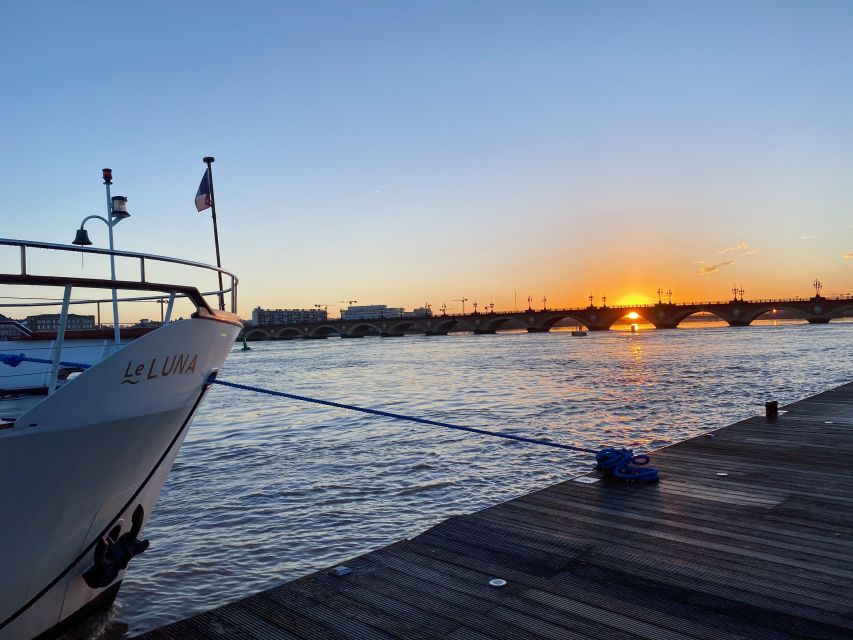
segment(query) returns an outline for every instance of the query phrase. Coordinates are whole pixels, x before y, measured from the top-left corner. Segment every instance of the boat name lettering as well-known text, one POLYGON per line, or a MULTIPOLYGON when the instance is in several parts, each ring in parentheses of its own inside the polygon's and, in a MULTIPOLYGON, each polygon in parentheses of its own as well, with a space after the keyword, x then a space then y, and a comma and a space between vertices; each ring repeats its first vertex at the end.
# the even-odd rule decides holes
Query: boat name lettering
POLYGON ((167 377, 171 375, 188 374, 195 372, 197 364, 197 354, 185 354, 181 353, 162 357, 151 358, 150 362, 135 363, 130 360, 127 365, 122 384, 136 384, 144 379, 149 380, 161 377, 167 377))

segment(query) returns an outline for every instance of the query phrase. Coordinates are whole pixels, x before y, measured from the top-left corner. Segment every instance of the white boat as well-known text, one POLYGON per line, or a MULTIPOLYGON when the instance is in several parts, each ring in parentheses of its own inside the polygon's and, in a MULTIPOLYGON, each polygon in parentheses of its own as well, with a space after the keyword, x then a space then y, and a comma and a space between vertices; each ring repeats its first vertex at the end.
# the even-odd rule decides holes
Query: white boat
POLYGON ((30 640, 56 637, 96 609, 113 602, 131 558, 147 548, 142 532, 194 416, 242 327, 236 314, 236 277, 227 271, 189 261, 144 254, 34 242, 0 239, 0 248, 20 252, 21 269, 14 273, 0 273, 0 286, 13 286, 19 296, 25 287, 58 288, 61 293, 61 319, 56 333, 23 335, 19 338, 0 341, 0 640, 30 640), (113 301, 169 299, 163 325, 133 338, 108 339, 99 332, 75 332, 65 340, 66 319, 73 304, 113 301), (140 262, 139 280, 87 279, 58 275, 30 275, 26 262, 39 252, 81 252, 140 262), (188 284, 147 282, 146 266, 165 263, 226 276, 231 287, 203 294, 188 284), (190 318, 170 322, 174 301, 196 307, 190 318), (205 296, 214 294, 222 307, 229 296, 231 312, 211 307, 205 296))

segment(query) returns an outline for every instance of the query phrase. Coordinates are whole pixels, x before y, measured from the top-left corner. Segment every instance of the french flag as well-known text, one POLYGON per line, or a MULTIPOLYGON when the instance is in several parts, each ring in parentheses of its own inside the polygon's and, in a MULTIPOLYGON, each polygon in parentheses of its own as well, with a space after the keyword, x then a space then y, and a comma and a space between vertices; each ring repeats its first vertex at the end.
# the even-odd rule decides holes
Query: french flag
POLYGON ((200 212, 212 206, 212 201, 210 179, 210 169, 208 168, 205 172, 202 179, 195 197, 195 205, 198 212, 200 212))

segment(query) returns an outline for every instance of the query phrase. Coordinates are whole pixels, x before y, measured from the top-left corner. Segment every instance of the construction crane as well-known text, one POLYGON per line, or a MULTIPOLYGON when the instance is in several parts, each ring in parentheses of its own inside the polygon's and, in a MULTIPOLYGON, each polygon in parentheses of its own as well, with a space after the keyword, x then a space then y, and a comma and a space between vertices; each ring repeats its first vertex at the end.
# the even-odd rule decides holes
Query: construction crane
POLYGON ((337 303, 346 303, 351 306, 352 305, 357 304, 358 301, 356 300, 339 300, 341 301, 337 301, 337 303))
POLYGON ((336 305, 330 304, 318 303, 320 304, 314 304, 314 305, 318 310, 322 309, 328 313, 328 307, 330 306, 334 307, 336 305))
POLYGON ((462 314, 465 315, 465 304, 468 300, 468 299, 464 297, 460 299, 455 299, 452 301, 458 301, 462 303, 462 314))

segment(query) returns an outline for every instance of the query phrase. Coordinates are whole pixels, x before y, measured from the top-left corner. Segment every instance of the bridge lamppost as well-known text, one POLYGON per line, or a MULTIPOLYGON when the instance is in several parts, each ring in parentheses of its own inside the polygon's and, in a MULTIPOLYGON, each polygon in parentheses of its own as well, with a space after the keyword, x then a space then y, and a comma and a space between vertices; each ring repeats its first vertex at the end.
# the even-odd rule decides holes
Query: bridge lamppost
POLYGON ((478 306, 478 302, 475 300, 473 303, 473 310, 474 308, 473 314, 477 314, 478 312, 477 310, 478 306))
POLYGON ((527 299, 528 301, 528 311, 532 311, 532 303, 533 299, 532 296, 529 295, 527 299))
POLYGON ((819 279, 815 279, 812 285, 815 289, 816 294, 815 295, 815 299, 819 299, 821 296, 820 294, 823 287, 822 283, 819 279))
POLYGON ((490 301, 489 305, 488 305, 490 310, 489 313, 492 314, 494 313, 494 303, 490 301))
POLYGON ((662 294, 664 293, 661 287, 659 287, 657 291, 658 297, 658 303, 659 305, 662 304, 662 294))
POLYGON ((593 305, 594 299, 593 293, 588 296, 589 302, 589 309, 594 308, 594 303, 593 305))
POLYGON ((442 316, 446 316, 447 307, 446 303, 443 303, 440 308, 442 315, 442 316))
POLYGON ((744 300, 744 295, 745 291, 742 286, 738 289, 738 292, 740 296, 740 302, 743 302, 744 300))
POLYGON ((602 306, 606 308, 606 304, 607 298, 606 294, 603 294, 601 298, 602 298, 602 306))
POLYGON ((668 304, 670 305, 672 304, 671 299, 672 301, 672 290, 668 288, 666 292, 666 294, 668 298, 668 304))
POLYGON ((543 311, 547 310, 547 298, 544 296, 543 295, 542 301, 543 307, 543 311))
POLYGON ((733 284, 733 286, 731 290, 733 294, 733 302, 737 302, 738 300, 738 289, 736 284, 733 284))

